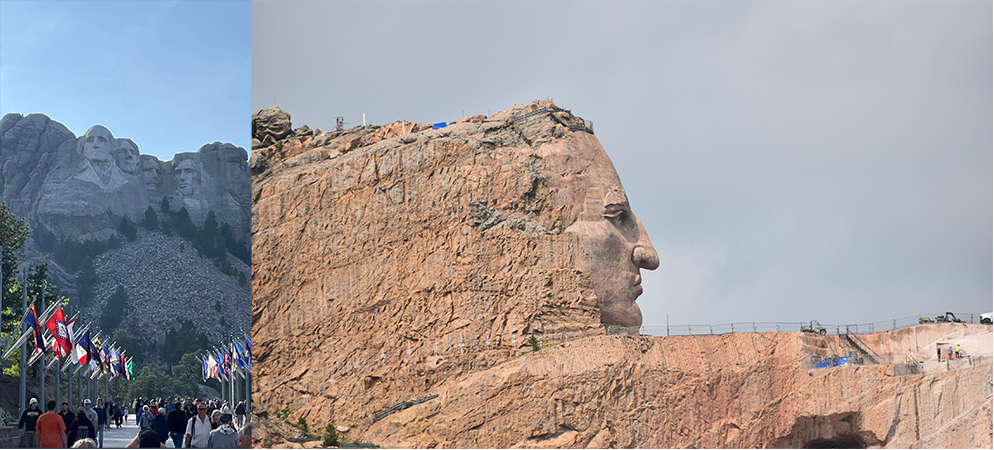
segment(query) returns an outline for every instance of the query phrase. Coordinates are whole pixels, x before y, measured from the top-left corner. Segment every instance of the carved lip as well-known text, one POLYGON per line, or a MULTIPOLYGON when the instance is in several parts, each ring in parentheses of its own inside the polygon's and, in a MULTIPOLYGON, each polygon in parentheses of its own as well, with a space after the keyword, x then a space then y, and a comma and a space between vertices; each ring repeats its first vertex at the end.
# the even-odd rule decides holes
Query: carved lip
POLYGON ((635 286, 639 286, 641 284, 642 280, 641 274, 639 273, 637 273, 635 278, 634 280, 634 284, 635 286))

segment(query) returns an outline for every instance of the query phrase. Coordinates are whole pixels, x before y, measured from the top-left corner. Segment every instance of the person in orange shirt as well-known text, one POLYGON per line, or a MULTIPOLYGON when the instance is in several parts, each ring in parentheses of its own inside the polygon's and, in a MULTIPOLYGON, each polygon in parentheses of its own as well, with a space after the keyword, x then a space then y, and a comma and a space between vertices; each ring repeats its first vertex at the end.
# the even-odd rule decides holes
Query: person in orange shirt
POLYGON ((47 412, 40 416, 36 424, 36 430, 39 440, 39 447, 44 448, 66 448, 67 444, 67 440, 65 432, 66 429, 64 421, 55 411, 57 402, 54 400, 47 401, 47 412))

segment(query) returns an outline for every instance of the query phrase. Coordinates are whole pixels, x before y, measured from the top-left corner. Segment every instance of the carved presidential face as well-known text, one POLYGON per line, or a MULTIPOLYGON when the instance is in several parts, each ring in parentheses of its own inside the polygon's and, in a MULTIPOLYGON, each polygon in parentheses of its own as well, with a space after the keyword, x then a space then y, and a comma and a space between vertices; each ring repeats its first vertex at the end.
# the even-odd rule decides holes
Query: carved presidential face
POLYGON ((100 125, 96 125, 88 129, 84 135, 83 150, 83 156, 93 164, 101 164, 111 162, 111 151, 114 145, 114 139, 109 130, 100 125))
POLYGON ((114 155, 115 161, 120 170, 125 173, 131 175, 135 175, 138 169, 139 157, 139 153, 138 149, 133 143, 128 140, 124 140, 121 146, 114 150, 114 155))
POLYGON ((193 160, 185 159, 178 164, 176 168, 179 193, 184 196, 190 196, 196 193, 200 180, 200 173, 193 160))
POLYGON ((157 161, 151 157, 143 157, 140 159, 141 163, 142 178, 146 188, 149 191, 154 191, 158 189, 158 184, 159 172, 158 174, 159 165, 157 161))
POLYGON ((591 277, 601 313, 601 322, 607 325, 641 326, 642 316, 636 300, 642 292, 640 269, 655 270, 659 263, 658 257, 642 224, 632 211, 619 177, 605 152, 599 146, 593 150, 591 165, 586 168, 584 176, 576 178, 573 182, 583 202, 578 218, 566 231, 577 234, 581 253, 580 268, 591 277))

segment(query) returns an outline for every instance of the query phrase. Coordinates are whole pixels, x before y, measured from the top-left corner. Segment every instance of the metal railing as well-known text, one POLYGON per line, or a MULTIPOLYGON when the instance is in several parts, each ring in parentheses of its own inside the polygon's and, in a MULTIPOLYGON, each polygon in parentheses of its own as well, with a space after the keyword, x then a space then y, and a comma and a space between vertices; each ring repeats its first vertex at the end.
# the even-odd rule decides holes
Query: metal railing
MULTIPOLYGON (((640 328, 640 334, 649 336, 706 335, 716 335, 743 332, 759 333, 770 332, 795 332, 800 331, 801 327, 810 325, 810 322, 737 322, 722 324, 701 324, 657 326, 644 326, 640 328)), ((836 335, 853 334, 869 334, 882 331, 888 331, 921 324, 921 319, 933 319, 944 315, 944 313, 926 314, 866 323, 840 324, 821 324, 828 334, 836 335)), ((964 323, 979 324, 981 313, 953 313, 964 323)))

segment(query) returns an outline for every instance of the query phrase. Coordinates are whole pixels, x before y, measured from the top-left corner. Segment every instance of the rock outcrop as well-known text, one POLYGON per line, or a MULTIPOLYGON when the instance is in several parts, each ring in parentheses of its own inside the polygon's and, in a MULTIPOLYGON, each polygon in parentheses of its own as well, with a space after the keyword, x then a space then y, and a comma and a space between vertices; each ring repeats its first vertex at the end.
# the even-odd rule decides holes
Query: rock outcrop
POLYGON ((293 406, 303 395, 327 399, 302 412, 310 421, 358 420, 377 398, 416 395, 458 373, 478 369, 527 347, 528 336, 587 335, 604 333, 592 279, 580 269, 577 234, 564 232, 577 213, 565 196, 576 194, 557 172, 549 171, 550 159, 568 158, 564 142, 603 152, 590 132, 570 130, 566 124, 583 124, 561 109, 515 124, 515 118, 549 105, 525 105, 485 120, 481 117, 434 131, 430 125, 403 123, 289 138, 253 152, 253 198, 253 340, 257 361, 254 386, 257 403, 275 411, 293 406), (553 141, 553 132, 559 135, 561 147, 541 145, 553 141), (451 349, 488 348, 483 354, 451 349))
POLYGON ((202 146, 197 152, 177 153, 173 161, 163 162, 150 155, 141 155, 137 144, 130 139, 114 137, 110 131, 99 125, 90 128, 83 136, 77 137, 62 125, 41 114, 22 115, 10 112, 0 120, 0 201, 6 202, 17 216, 27 217, 32 226, 59 237, 106 240, 114 233, 123 216, 139 223, 150 204, 157 209, 163 197, 168 197, 174 210, 187 207, 195 224, 202 224, 208 210, 214 210, 219 223, 227 222, 239 237, 247 240, 249 234, 251 193, 246 150, 231 144, 213 143, 202 146))
MULTIPOLYGON (((291 127, 291 118, 290 114, 275 106, 271 108, 257 111, 252 115, 252 139, 259 141, 258 145, 253 144, 253 148, 270 145, 289 136, 293 131, 291 127)), ((308 128, 305 126, 297 133, 301 135, 305 134, 303 128, 308 128)))
POLYGON ((199 255, 197 250, 186 240, 156 232, 140 231, 137 239, 132 242, 125 241, 119 248, 110 250, 98 256, 94 262, 100 283, 95 286, 95 300, 91 306, 80 311, 81 323, 97 323, 107 301, 119 286, 124 288, 129 299, 127 319, 121 324, 125 331, 147 347, 162 348, 165 326, 173 327, 185 320, 191 320, 198 331, 204 333, 212 343, 221 343, 232 335, 237 337, 250 332, 251 292, 247 280, 250 275, 250 266, 228 254, 227 261, 240 276, 227 276, 209 259, 199 255))
MULTIPOLYGON (((642 322, 635 300, 641 292, 641 269, 655 269, 659 259, 631 207, 610 160, 583 120, 543 100, 492 115, 462 118, 443 127, 405 122, 335 131, 292 134, 289 122, 278 127, 286 137, 261 145, 271 134, 255 136, 261 146, 253 151, 253 396, 262 424, 288 412, 292 424, 303 418, 314 429, 330 423, 349 428, 350 438, 391 447, 560 447, 799 446, 819 438, 854 435, 869 446, 926 441, 926 434, 898 439, 858 418, 887 396, 867 397, 866 390, 880 382, 906 402, 911 390, 885 366, 843 368, 816 387, 801 368, 810 337, 796 333, 683 338, 626 336, 642 322), (375 415, 395 405, 429 398, 439 396, 373 423, 375 415), (837 392, 852 406, 831 406, 837 392), (866 376, 864 388, 843 386, 866 376), (822 400, 821 407, 809 410, 806 402, 822 400), (786 414, 776 412, 781 405, 791 405, 786 414)), ((285 445, 278 437, 259 427, 263 445, 285 445)), ((909 411, 905 402, 881 414, 909 411)), ((983 379, 982 369, 969 381, 983 379)))
MULTIPOLYGON (((956 361, 951 371, 942 363, 929 363, 924 375, 895 376, 895 365, 852 366, 810 370, 801 366, 811 348, 845 347, 841 338, 789 333, 741 333, 717 336, 646 337, 602 336, 567 342, 479 372, 457 377, 431 391, 441 397, 378 420, 366 419, 350 431, 364 440, 387 447, 500 448, 512 447, 553 448, 992 448, 992 378, 990 325, 927 325, 861 337, 891 346, 905 346, 913 328, 940 330, 950 334, 978 333, 985 355, 956 361)), ((923 337, 924 354, 932 350, 923 337)))
MULTIPOLYGON (((167 203, 171 212, 186 210, 193 225, 202 226, 213 211, 216 232, 226 223, 234 240, 248 243, 251 217, 251 189, 246 150, 231 144, 216 142, 201 146, 196 152, 177 153, 171 161, 161 161, 153 156, 140 154, 138 144, 127 138, 118 138, 102 125, 95 125, 78 138, 64 126, 42 114, 23 115, 10 112, 0 120, 0 199, 18 216, 27 219, 32 231, 25 245, 27 267, 48 263, 50 275, 62 293, 75 300, 79 291, 79 269, 67 270, 52 253, 58 251, 66 238, 78 243, 88 240, 100 241, 108 249, 111 243, 127 242, 120 225, 125 217, 133 224, 142 223, 149 209, 162 221, 169 215, 162 209, 167 203)), ((94 259, 99 280, 93 287, 95 308, 82 313, 95 321, 101 306, 121 282, 135 305, 128 311, 139 312, 144 317, 201 318, 198 311, 185 306, 197 299, 207 303, 206 292, 191 288, 192 280, 165 271, 175 269, 180 272, 209 263, 187 242, 187 252, 155 252, 148 248, 139 255, 126 254, 132 247, 112 248, 94 259), (143 279, 135 279, 134 272, 118 273, 113 268, 122 264, 124 272, 155 268, 143 279), (167 263, 157 257, 185 259, 185 263, 167 263), (185 305, 179 314, 172 308, 185 305), (129 260, 125 263, 114 259, 118 256, 129 260), (178 304, 173 296, 184 297, 178 304)), ((229 256, 225 274, 217 269, 198 272, 210 279, 200 285, 226 289, 225 305, 236 305, 229 320, 247 331, 249 324, 247 309, 250 302, 247 265, 229 256)), ((135 327, 137 337, 145 341, 160 340, 166 328, 162 326, 135 327)), ((143 239, 138 245, 151 239, 160 247, 171 241, 164 236, 143 239)), ((210 329, 199 329, 211 335, 220 335, 221 327, 216 324, 210 329)), ((174 326, 176 320, 156 322, 174 326)), ((69 255, 78 260, 82 255, 69 255)), ((247 253, 240 257, 248 261, 247 253)))

